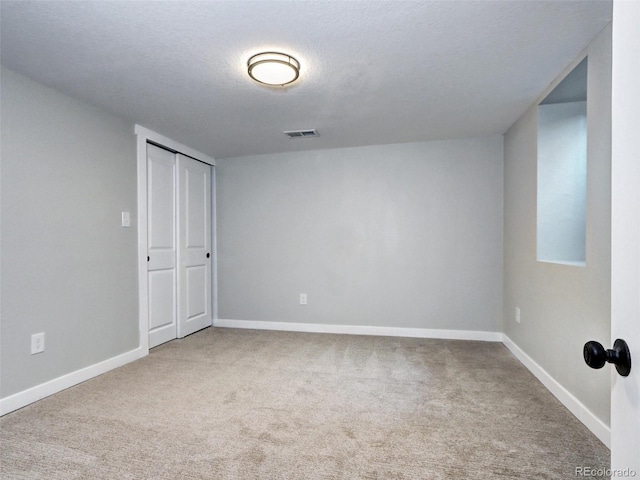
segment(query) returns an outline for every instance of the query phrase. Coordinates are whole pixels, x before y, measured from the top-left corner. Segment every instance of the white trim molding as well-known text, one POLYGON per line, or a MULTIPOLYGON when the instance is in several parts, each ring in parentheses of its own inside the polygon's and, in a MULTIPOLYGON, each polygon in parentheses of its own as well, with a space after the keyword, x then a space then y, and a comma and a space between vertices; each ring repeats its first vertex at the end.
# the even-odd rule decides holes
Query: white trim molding
POLYGON ((216 166, 215 159, 209 156, 171 139, 137 124, 135 126, 135 133, 138 137, 139 143, 141 138, 146 148, 146 143, 149 142, 156 144, 168 149, 172 150, 176 153, 180 153, 207 164, 216 166))
POLYGON ((213 323, 214 327, 248 329, 304 332, 380 336, 447 339, 454 340, 469 340, 499 342, 503 339, 501 332, 433 329, 351 325, 321 324, 245 320, 225 319, 214 319, 213 323))
POLYGON ((581 422, 604 444, 611 449, 611 429, 597 417, 583 404, 528 355, 505 334, 503 334, 502 342, 523 365, 576 417, 581 422))
POLYGON ((141 358, 148 354, 148 349, 143 349, 139 347, 135 349, 90 366, 75 371, 4 398, 0 399, 0 416, 12 412, 44 398, 76 385, 114 369, 141 358))

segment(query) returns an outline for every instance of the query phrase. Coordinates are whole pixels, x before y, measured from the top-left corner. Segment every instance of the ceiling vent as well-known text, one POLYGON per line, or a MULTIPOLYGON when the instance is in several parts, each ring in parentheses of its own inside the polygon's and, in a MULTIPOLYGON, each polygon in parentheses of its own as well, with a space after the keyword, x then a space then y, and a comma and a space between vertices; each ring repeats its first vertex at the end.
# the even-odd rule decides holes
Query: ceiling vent
POLYGON ((303 138, 318 137, 319 135, 318 131, 315 129, 309 129, 305 130, 301 130, 287 131, 282 132, 290 138, 303 138))

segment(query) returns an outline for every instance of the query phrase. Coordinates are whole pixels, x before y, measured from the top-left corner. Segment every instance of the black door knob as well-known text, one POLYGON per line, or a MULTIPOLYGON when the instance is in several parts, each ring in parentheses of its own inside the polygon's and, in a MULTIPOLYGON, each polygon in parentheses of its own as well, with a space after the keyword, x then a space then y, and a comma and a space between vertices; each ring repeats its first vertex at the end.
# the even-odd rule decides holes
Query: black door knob
POLYGON ((210 253, 207 253, 206 256, 206 258, 210 258, 210 253))
POLYGON ((592 368, 599 369, 603 367, 607 362, 615 364, 617 372, 622 376, 628 376, 631 368, 631 358, 629 349, 627 343, 621 339, 617 339, 614 343, 613 349, 605 349, 599 342, 593 341, 589 341, 584 345, 583 354, 585 362, 592 368))

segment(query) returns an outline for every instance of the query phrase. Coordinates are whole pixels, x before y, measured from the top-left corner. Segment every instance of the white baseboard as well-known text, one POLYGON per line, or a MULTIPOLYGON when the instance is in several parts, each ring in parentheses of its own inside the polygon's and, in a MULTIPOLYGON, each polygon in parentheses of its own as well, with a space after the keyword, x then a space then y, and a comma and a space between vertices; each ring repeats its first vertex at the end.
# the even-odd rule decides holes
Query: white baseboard
POLYGON ((291 331, 298 332, 344 334, 401 337, 449 339, 454 340, 470 340, 498 342, 502 342, 502 334, 498 332, 431 329, 369 326, 324 324, 314 324, 283 322, 260 321, 225 319, 216 319, 213 322, 213 327, 266 330, 291 331))
POLYGON ((503 343, 514 355, 562 404, 600 440, 609 448, 611 448, 611 429, 597 417, 583 404, 573 395, 567 390, 519 347, 505 334, 503 334, 503 343))
POLYGON ((83 368, 28 389, 9 396, 5 398, 0 399, 0 416, 16 410, 56 393, 95 377, 145 356, 149 353, 147 349, 137 348, 136 349, 87 367, 83 368))

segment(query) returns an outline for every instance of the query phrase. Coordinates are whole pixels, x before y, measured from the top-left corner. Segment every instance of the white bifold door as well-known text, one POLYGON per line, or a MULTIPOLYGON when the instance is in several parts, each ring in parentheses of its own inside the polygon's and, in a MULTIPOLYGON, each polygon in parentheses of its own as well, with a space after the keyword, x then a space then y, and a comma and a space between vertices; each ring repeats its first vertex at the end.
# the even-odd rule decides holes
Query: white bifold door
POLYGON ((153 347, 172 339, 183 337, 211 325, 212 314, 211 299, 211 166, 193 159, 149 144, 147 148, 147 214, 149 330, 149 347, 153 347))

